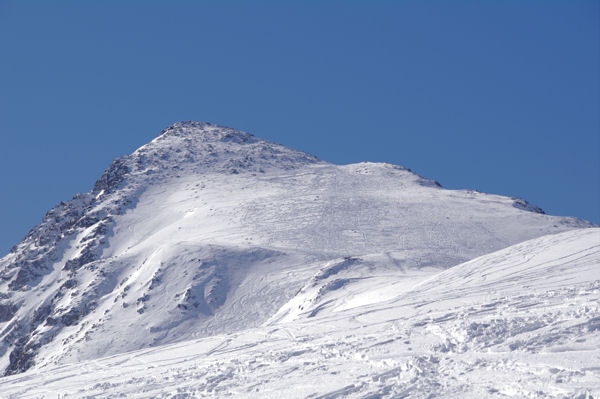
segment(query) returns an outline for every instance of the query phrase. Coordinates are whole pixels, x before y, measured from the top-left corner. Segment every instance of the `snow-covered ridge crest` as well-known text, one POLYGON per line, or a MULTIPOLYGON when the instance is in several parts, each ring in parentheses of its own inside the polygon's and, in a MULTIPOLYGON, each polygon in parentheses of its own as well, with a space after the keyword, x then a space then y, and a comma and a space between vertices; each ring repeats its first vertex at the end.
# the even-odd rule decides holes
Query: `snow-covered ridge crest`
POLYGON ((210 123, 190 121, 186 122, 178 122, 163 130, 159 136, 151 142, 134 152, 131 156, 137 164, 138 171, 152 171, 157 172, 169 167, 175 171, 188 170, 196 172, 221 172, 230 173, 253 172, 263 172, 267 169, 272 168, 287 170, 296 168, 309 164, 322 162, 312 155, 285 147, 275 143, 259 139, 251 134, 223 126, 215 125, 210 123))
POLYGON ((199 174, 218 173, 235 174, 247 172, 254 173, 264 173, 267 169, 289 170, 316 163, 324 163, 312 155, 285 147, 275 143, 260 139, 248 133, 227 127, 204 122, 187 121, 175 123, 162 131, 155 139, 128 155, 115 159, 97 182, 92 193, 98 195, 109 193, 120 187, 127 178, 127 186, 139 182, 143 184, 153 183, 166 178, 179 177, 183 174, 199 174))

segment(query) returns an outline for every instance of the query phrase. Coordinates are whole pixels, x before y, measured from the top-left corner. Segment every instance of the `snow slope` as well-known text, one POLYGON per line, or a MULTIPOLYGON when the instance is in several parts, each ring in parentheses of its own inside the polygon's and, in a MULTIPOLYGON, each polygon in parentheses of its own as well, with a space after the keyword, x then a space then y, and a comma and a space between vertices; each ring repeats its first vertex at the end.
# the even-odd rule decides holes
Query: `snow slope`
POLYGON ((255 328, 267 323, 301 320, 310 316, 352 309, 396 297, 415 281, 470 259, 538 236, 594 226, 579 219, 546 215, 523 200, 462 190, 447 190, 405 168, 388 164, 366 163, 339 166, 232 129, 199 122, 176 123, 133 154, 115 160, 89 193, 76 195, 71 201, 57 205, 0 263, 0 367, 8 375, 52 365, 89 360, 150 347, 255 328))
MULTIPOLYGON (((289 322, 271 321, 262 326, 232 333, 151 348, 71 365, 54 366, 0 379, 0 390, 6 398, 61 397, 167 397, 346 398, 438 397, 443 398, 592 398, 600 394, 600 230, 595 228, 544 236, 475 259, 440 272, 411 275, 401 270, 386 276, 388 286, 401 286, 396 295, 370 299, 351 307, 339 307, 313 314, 316 303, 289 322)), ((362 297, 381 288, 382 282, 364 275, 356 287, 353 281, 339 288, 343 293, 327 292, 323 295, 341 303, 350 295, 362 297)), ((314 276, 312 281, 331 281, 342 272, 352 276, 351 270, 376 261, 375 257, 368 260, 344 260, 314 276)))

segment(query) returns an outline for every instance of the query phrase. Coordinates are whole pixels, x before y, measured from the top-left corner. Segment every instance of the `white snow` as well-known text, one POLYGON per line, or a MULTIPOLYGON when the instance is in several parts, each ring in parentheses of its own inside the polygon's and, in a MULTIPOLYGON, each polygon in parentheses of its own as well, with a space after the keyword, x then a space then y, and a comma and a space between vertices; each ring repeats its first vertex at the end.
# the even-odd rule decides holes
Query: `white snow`
MULTIPOLYGON (((309 307, 292 322, 270 322, 263 326, 228 334, 146 349, 82 363, 50 367, 0 379, 0 391, 7 397, 120 397, 258 397, 262 398, 411 397, 479 398, 484 397, 554 397, 584 398, 600 395, 600 229, 586 229, 541 237, 481 257, 441 272, 410 277, 412 288, 405 284, 395 297, 343 310, 333 306, 311 318, 309 307)), ((368 278, 358 279, 356 291, 367 292, 379 287, 380 281, 372 287, 368 278)), ((396 275, 388 274, 387 279, 391 286, 408 277, 398 269, 396 275)), ((355 264, 360 271, 363 264, 357 261, 345 269, 350 277, 355 264)), ((337 293, 330 297, 333 301, 344 300, 344 294, 337 293)))
POLYGON ((201 123, 180 123, 111 167, 93 190, 52 211, 41 225, 0 262, 0 310, 11 317, 0 316, 0 368, 17 365, 30 371, 0 379, 0 397, 83 396, 194 397, 198 396, 289 397, 482 397, 486 396, 553 397, 599 394, 598 351, 599 230, 587 221, 532 212, 537 208, 517 199, 465 190, 446 190, 400 166, 376 163, 337 166, 234 130, 201 123), (30 362, 15 362, 13 352, 30 362))
MULTIPOLYGON (((385 252, 384 259, 363 274, 376 276, 374 270, 381 269, 442 269, 536 235, 564 228, 559 218, 522 211, 514 207, 510 198, 441 189, 417 184, 412 173, 385 165, 367 164, 357 166, 311 165, 294 172, 274 172, 264 175, 191 174, 149 186, 141 196, 135 208, 116 218, 116 226, 102 255, 102 265, 82 278, 86 290, 101 290, 97 308, 86 317, 86 326, 62 330, 54 339, 70 341, 55 356, 56 347, 41 348, 38 363, 83 360, 178 340, 210 335, 258 325, 270 317, 325 264, 343 257, 385 252), (200 299, 186 309, 180 307, 189 289, 200 299), (218 299, 209 298, 210 283, 218 299), (114 282, 104 290, 108 278, 114 282)), ((55 277, 52 273, 43 281, 51 284, 55 277)))

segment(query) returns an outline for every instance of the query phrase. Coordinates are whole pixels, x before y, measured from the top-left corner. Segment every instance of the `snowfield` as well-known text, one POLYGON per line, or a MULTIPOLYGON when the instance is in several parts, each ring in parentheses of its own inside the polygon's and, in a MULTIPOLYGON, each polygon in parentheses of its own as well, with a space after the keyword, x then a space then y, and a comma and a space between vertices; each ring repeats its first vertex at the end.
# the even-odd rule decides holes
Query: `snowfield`
POLYGON ((357 259, 336 272, 314 276, 325 289, 319 301, 308 302, 292 321, 271 321, 262 326, 233 333, 151 348, 91 361, 27 372, 0 380, 0 391, 7 397, 194 397, 321 398, 354 397, 449 397, 588 398, 600 394, 600 229, 586 229, 547 236, 521 243, 437 273, 412 274, 401 270, 385 276, 390 287, 401 286, 395 297, 377 299, 369 294, 383 285, 379 278, 362 277, 356 286, 330 283, 355 275, 353 268, 362 269, 362 261, 357 259), (350 295, 364 297, 365 303, 350 307, 342 306, 350 295))
POLYGON ((6 376, 0 379, 0 397, 320 397, 473 397, 548 397, 585 398, 600 395, 599 309, 600 281, 600 230, 591 223, 574 218, 545 215, 539 208, 519 199, 464 190, 449 190, 400 166, 377 163, 335 165, 236 130, 199 122, 182 122, 165 129, 158 138, 129 155, 115 160, 91 190, 55 207, 0 263, 0 367, 6 376))

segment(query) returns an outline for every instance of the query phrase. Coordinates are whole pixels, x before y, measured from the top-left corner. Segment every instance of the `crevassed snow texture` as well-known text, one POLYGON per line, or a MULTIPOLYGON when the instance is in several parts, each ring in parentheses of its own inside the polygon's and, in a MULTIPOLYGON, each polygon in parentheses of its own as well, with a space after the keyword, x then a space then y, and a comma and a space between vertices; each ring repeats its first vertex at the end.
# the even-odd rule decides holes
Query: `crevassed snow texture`
POLYGON ((385 257, 341 259, 314 275, 307 286, 320 286, 321 299, 308 304, 292 322, 267 322, 261 327, 113 356, 99 360, 43 369, 0 379, 0 390, 8 398, 93 396, 98 397, 143 397, 356 398, 436 397, 445 398, 592 398, 600 394, 600 228, 572 231, 538 238, 483 256, 441 272, 427 273, 375 268, 370 274, 363 273, 385 257), (396 293, 373 298, 373 292, 398 286, 396 293), (363 298, 365 303, 349 307, 340 306, 353 297, 363 298), (323 311, 313 314, 323 304, 330 304, 323 311))
POLYGON ((0 367, 7 375, 56 364, 95 359, 124 352, 218 334, 226 334, 271 323, 299 320, 388 300, 412 285, 412 277, 430 274, 530 238, 593 225, 580 219, 543 215, 538 208, 517 199, 468 191, 446 190, 404 168, 387 164, 366 163, 338 166, 233 129, 197 122, 175 123, 154 140, 132 154, 115 160, 89 193, 81 194, 51 210, 37 227, 0 262, 0 367), (355 289, 357 293, 338 298, 332 293, 355 289), (367 280, 373 289, 360 288, 367 280), (401 273, 409 277, 388 279, 401 273))

